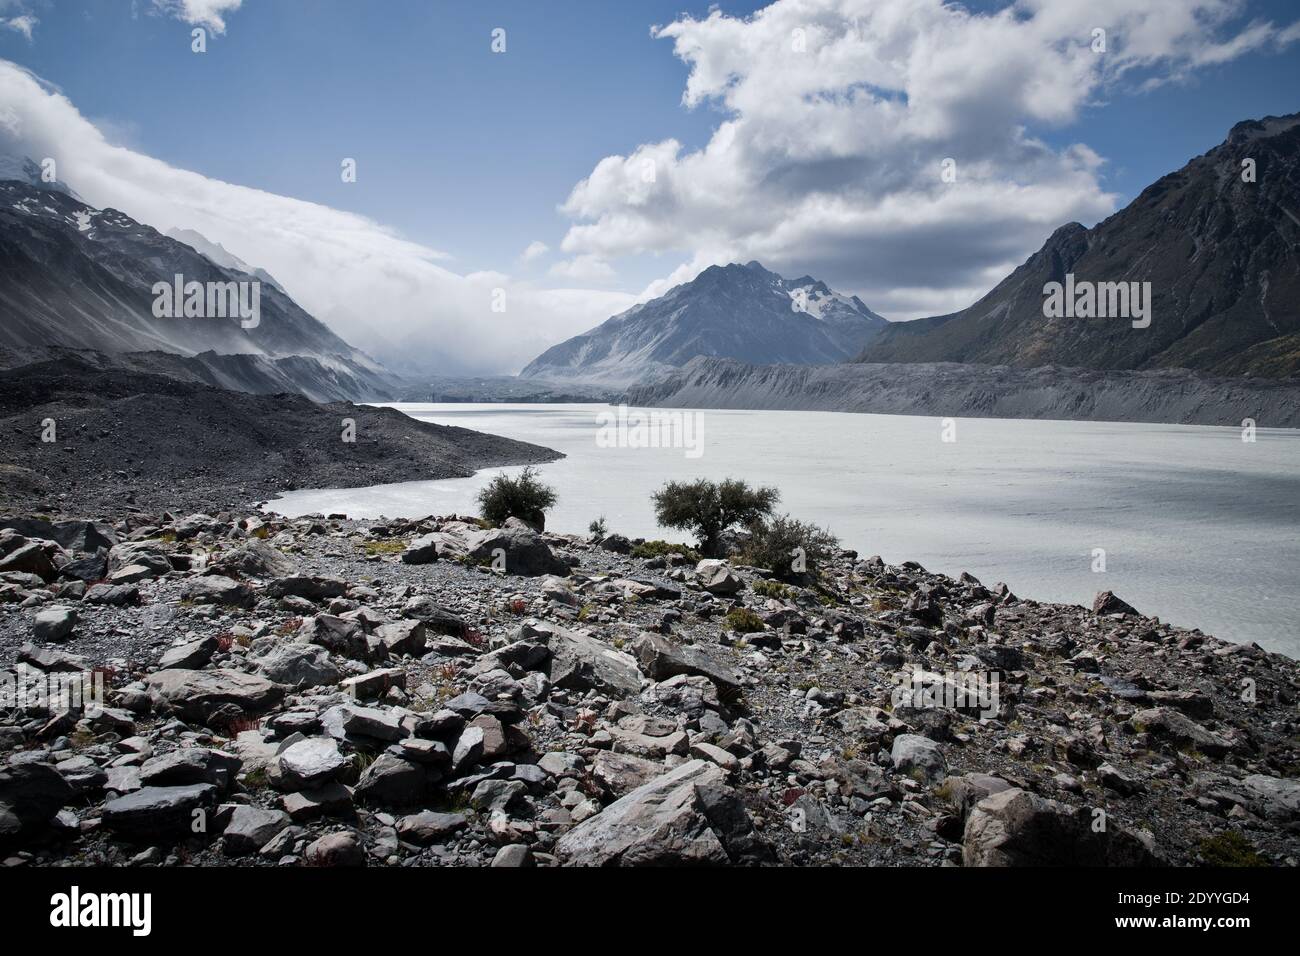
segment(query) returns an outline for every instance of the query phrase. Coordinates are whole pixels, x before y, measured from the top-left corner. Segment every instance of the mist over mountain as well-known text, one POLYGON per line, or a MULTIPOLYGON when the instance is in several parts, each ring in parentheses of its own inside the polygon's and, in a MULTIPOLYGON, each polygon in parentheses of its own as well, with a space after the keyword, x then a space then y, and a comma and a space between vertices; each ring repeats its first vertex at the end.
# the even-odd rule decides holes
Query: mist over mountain
POLYGON ((1149 186, 1127 207, 1088 230, 1077 222, 1061 226, 1033 256, 975 304, 957 313, 887 326, 859 355, 860 362, 957 362, 1030 368, 1055 364, 1093 369, 1188 368, 1215 375, 1291 376, 1300 371, 1300 113, 1237 123, 1225 142, 1149 186), (1151 283, 1151 322, 1148 328, 1135 328, 1127 318, 1044 317, 1044 285, 1064 281, 1068 273, 1078 282, 1151 283))
MULTIPOLYGON (((0 270, 6 278, 0 290, 0 348, 29 355, 51 348, 92 350, 110 356, 132 353, 164 353, 191 359, 187 367, 202 380, 241 390, 265 392, 292 390, 323 401, 345 398, 386 398, 392 394, 397 380, 375 361, 350 345, 296 304, 265 271, 247 267, 242 261, 194 233, 185 242, 169 237, 115 209, 96 209, 80 201, 68 188, 41 182, 36 164, 8 159, 4 169, 24 171, 21 179, 0 180, 0 270), (173 283, 178 274, 187 282, 259 282, 259 317, 255 327, 243 328, 240 318, 159 318, 153 314, 155 282, 173 283), (218 261, 196 248, 196 244, 217 255, 218 261)), ((155 356, 155 360, 133 359, 157 366, 176 365, 155 356)))
POLYGON ((753 262, 707 268, 693 280, 675 287, 660 297, 622 312, 594 329, 551 348, 523 369, 520 376, 611 383, 631 383, 669 372, 700 356, 730 358, 753 363, 811 364, 844 361, 861 351, 888 323, 854 296, 841 295, 809 275, 789 280, 753 262))

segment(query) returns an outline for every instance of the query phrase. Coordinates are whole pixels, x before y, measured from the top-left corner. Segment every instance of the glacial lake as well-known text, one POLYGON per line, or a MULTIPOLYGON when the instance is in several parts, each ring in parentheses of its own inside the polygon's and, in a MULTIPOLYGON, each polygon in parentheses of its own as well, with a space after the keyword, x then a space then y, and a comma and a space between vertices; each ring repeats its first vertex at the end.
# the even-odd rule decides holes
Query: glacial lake
MULTIPOLYGON (((695 412, 692 447, 621 447, 602 415, 617 412, 605 405, 398 404, 393 406, 418 419, 484 431, 548 446, 568 456, 539 468, 560 497, 547 522, 550 530, 583 534, 591 520, 603 514, 610 529, 632 537, 686 539, 686 534, 657 528, 649 495, 667 480, 735 477, 781 490, 780 510, 832 529, 844 545, 896 564, 908 559, 952 576, 968 570, 988 586, 1004 581, 1022 598, 1089 605, 1097 591, 1110 589, 1140 610, 1175 624, 1300 658, 1300 430, 1262 429, 1247 443, 1239 428, 958 418, 946 436, 938 418, 821 412, 714 410, 695 412), (1098 571, 1095 549, 1104 549, 1105 571, 1098 571)), ((471 478, 287 493, 267 506, 280 514, 345 513, 354 519, 476 512, 475 494, 492 476, 507 469, 485 469, 471 478)), ((631 445, 645 432, 624 433, 631 445)))

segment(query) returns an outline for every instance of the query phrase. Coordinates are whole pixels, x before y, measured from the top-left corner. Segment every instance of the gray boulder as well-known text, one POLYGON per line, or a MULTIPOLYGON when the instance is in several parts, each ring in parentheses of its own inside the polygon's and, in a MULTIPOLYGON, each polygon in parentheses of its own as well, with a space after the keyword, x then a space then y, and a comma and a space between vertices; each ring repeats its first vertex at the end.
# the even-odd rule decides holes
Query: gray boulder
POLYGON ((399 819, 396 827, 399 838, 404 841, 419 846, 427 846, 444 842, 451 836, 468 825, 468 817, 461 813, 445 813, 425 810, 399 819))
POLYGON ((935 741, 923 736, 912 734, 900 734, 894 740, 891 752, 891 760, 895 769, 928 786, 932 786, 947 777, 947 765, 941 749, 935 741))
POLYGON ((720 822, 725 817, 715 793, 707 804, 700 794, 716 787, 725 790, 725 773, 715 764, 693 759, 624 796, 565 834, 556 844, 556 852, 567 864, 586 866, 625 865, 724 865, 734 862, 723 840, 738 826, 734 819, 720 829, 709 814, 709 805, 720 822))
POLYGON ((206 635, 173 646, 164 652, 159 661, 159 669, 201 669, 207 665, 219 648, 218 639, 212 635, 206 635))
POLYGON ((627 697, 640 693, 642 676, 635 658, 598 639, 553 624, 537 624, 521 627, 520 637, 546 646, 551 651, 549 678, 555 687, 580 691, 593 690, 617 697, 627 697))
POLYGON ((77 611, 72 608, 61 606, 40 609, 35 616, 33 626, 33 640, 44 643, 61 643, 71 636, 78 619, 77 611))
POLYGON ((222 844, 224 852, 230 856, 242 856, 254 854, 290 823, 289 815, 283 811, 243 805, 235 806, 224 832, 222 844))
POLYGON ((205 825, 218 793, 218 788, 211 784, 193 784, 185 786, 148 787, 126 794, 110 798, 104 805, 102 817, 105 827, 125 838, 149 842, 163 842, 194 834, 196 824, 205 825))
POLYGON ((239 757, 214 749, 198 747, 184 747, 147 760, 140 768, 140 780, 144 787, 166 787, 196 784, 211 784, 226 792, 243 764, 239 757))
POLYGON ((473 562, 490 563, 499 557, 503 558, 505 572, 510 575, 533 576, 552 574, 563 577, 570 574, 569 566, 555 555, 539 534, 523 527, 484 530, 470 533, 465 540, 467 556, 473 562))
POLYGON ((1102 830, 1094 826, 1095 813, 1087 808, 1075 808, 1014 788, 996 793, 982 800, 972 809, 966 822, 963 839, 963 861, 966 866, 1112 866, 1126 867, 1153 866, 1160 863, 1148 836, 1140 836, 1109 822, 1102 830))
POLYGON ((331 660, 327 649, 318 645, 295 642, 276 643, 255 658, 257 673, 276 683, 302 689, 336 684, 342 677, 341 671, 331 660))
POLYGON ((689 645, 679 645, 659 635, 647 632, 642 634, 633 642, 633 651, 646 674, 657 682, 679 675, 702 676, 711 680, 721 688, 738 688, 744 681, 739 671, 716 654, 703 648, 689 645))
POLYGON ((283 789, 298 790, 317 789, 335 780, 344 769, 347 763, 334 739, 329 737, 310 737, 289 744, 278 756, 279 781, 283 789))
POLYGON ((197 605, 213 605, 249 609, 255 604, 255 596, 251 587, 246 583, 217 575, 207 575, 187 580, 182 589, 182 597, 197 605))
POLYGON ((0 850, 18 846, 31 837, 44 832, 61 808, 73 801, 75 794, 73 788, 58 771, 48 764, 31 762, 12 765, 0 765, 0 850))
POLYGON ((265 678, 228 669, 209 670, 167 669, 150 675, 145 682, 157 706, 164 710, 175 711, 187 719, 205 722, 215 716, 261 713, 278 704, 283 697, 283 688, 265 678))

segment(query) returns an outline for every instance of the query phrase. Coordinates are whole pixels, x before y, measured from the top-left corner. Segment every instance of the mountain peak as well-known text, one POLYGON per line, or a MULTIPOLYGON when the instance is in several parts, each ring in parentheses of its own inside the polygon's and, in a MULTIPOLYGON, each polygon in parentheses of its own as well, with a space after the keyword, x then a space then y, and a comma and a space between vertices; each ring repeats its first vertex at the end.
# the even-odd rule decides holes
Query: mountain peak
POLYGON ((1294 251, 1300 244, 1300 221, 1287 211, 1300 208, 1300 114, 1238 122, 1225 142, 1146 187, 1128 206, 1089 229, 1073 222, 1057 228, 1040 249, 973 306, 952 314, 893 325, 866 348, 862 362, 958 362, 1030 368, 1052 365, 1114 370, 1185 368, 1213 375, 1256 375, 1282 378, 1300 373, 1300 269, 1294 251), (1085 289, 1103 284, 1146 295, 1146 324, 1115 299, 1119 311, 1091 318, 1044 316, 1044 287, 1047 282, 1063 282, 1068 274, 1085 289), (1254 177, 1244 175, 1242 161, 1251 158, 1254 177))
POLYGON ((43 167, 29 157, 0 153, 0 181, 10 180, 17 181, 32 187, 51 192, 61 193, 82 202, 80 196, 62 181, 45 181, 43 167))
POLYGON ((756 364, 816 364, 842 362, 854 355, 887 324, 855 297, 842 295, 810 276, 789 280, 753 261, 706 267, 695 279, 672 288, 665 295, 620 314, 595 329, 553 347, 524 369, 522 376, 626 384, 684 365, 698 356, 732 358, 756 364))

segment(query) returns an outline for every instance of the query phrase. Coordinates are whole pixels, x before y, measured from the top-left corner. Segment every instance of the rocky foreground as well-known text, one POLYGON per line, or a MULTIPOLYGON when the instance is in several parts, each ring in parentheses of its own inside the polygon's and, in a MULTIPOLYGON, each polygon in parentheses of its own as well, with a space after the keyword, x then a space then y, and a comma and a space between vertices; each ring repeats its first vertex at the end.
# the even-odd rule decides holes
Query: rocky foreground
POLYGON ((1070 865, 1226 864, 1296 865, 1300 859, 1299 668, 1285 657, 1162 624, 1104 593, 1093 609, 1023 601, 1007 589, 841 552, 809 587, 778 585, 756 570, 642 545, 612 535, 600 542, 452 518, 389 522, 135 513, 115 523, 0 518, 0 717, 0 856, 7 865, 499 865, 709 864, 1070 865), (21 694, 63 673, 105 690, 69 712, 21 694), (984 682, 978 702, 948 693, 972 677, 984 682), (903 679, 931 693, 899 693, 903 679))

